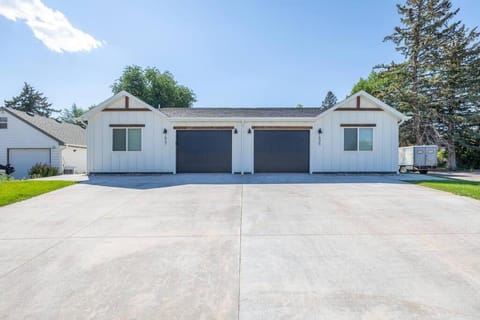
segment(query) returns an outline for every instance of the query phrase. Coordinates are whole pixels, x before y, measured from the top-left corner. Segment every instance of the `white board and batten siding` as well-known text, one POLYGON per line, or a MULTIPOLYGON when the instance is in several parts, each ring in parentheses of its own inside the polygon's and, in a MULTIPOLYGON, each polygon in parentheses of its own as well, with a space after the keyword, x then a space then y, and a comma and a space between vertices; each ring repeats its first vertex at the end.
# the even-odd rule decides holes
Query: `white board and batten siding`
POLYGON ((163 116, 157 112, 150 111, 124 112, 108 111, 110 112, 97 112, 89 122, 87 130, 87 145, 89 150, 95 150, 92 152, 87 152, 87 166, 89 172, 171 172, 175 162, 175 133, 171 123, 165 120, 163 116), (141 151, 112 151, 113 133, 113 128, 109 126, 119 124, 138 124, 145 125, 142 129, 142 144, 141 151), (162 133, 167 128, 167 134, 162 133))
POLYGON ((129 109, 144 108, 138 111, 113 110, 107 111, 102 109, 118 109, 125 108, 126 103, 123 96, 112 97, 87 115, 88 122, 87 135, 88 152, 87 171, 93 173, 153 172, 162 173, 175 173, 176 169, 176 126, 195 127, 234 127, 237 131, 236 135, 232 129, 232 173, 254 173, 254 126, 274 126, 310 127, 310 172, 396 172, 398 168, 398 125, 406 117, 367 94, 363 93, 352 97, 316 117, 308 118, 265 118, 261 119, 239 118, 191 119, 169 118, 159 110, 154 109, 127 93, 130 98, 129 109), (128 124, 142 125, 142 151, 112 151, 113 129, 110 125, 124 125, 128 128, 128 124), (344 151, 344 128, 342 124, 353 126, 358 125, 373 124, 373 151, 344 151), (361 105, 359 106, 356 98, 361 95, 361 105), (347 109, 341 111, 334 109, 347 109), (322 134, 318 133, 321 128, 322 134))
POLYGON ((330 113, 327 117, 319 119, 315 124, 311 134, 311 148, 312 154, 311 171, 316 172, 396 172, 398 169, 398 120, 391 115, 385 112, 367 111, 369 112, 349 111, 336 111, 330 113), (341 124, 376 124, 373 128, 373 151, 344 151, 344 129, 341 124), (317 133, 321 127, 322 134, 317 133))

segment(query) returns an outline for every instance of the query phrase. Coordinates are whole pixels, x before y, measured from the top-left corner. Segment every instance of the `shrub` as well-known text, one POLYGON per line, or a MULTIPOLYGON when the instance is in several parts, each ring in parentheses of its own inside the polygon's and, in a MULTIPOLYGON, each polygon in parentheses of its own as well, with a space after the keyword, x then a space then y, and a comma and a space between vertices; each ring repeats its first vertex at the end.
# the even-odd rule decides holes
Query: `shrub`
POLYGON ((447 151, 443 148, 444 149, 440 149, 437 153, 437 158, 438 164, 437 162, 437 167, 442 168, 446 168, 447 166, 448 160, 448 156, 447 151))
POLYGON ((0 182, 8 181, 13 180, 15 179, 11 176, 3 173, 0 173, 0 182))
POLYGON ((30 169, 28 173, 31 178, 36 178, 54 176, 59 174, 59 172, 58 168, 52 167, 46 164, 37 163, 30 169))

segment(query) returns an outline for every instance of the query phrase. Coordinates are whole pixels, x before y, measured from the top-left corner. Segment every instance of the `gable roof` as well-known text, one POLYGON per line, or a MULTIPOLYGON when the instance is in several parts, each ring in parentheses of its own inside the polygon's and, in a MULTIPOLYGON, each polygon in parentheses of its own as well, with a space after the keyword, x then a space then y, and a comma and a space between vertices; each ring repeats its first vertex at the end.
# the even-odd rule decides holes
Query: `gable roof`
POLYGON ((62 145, 86 146, 86 130, 78 125, 62 122, 58 122, 54 119, 36 115, 30 115, 25 112, 10 108, 2 107, 0 109, 5 111, 20 120, 24 122, 53 139, 57 141, 62 145))
POLYGON ((106 108, 119 99, 123 97, 128 97, 134 100, 141 106, 159 114, 163 117, 176 119, 177 118, 183 119, 192 118, 309 118, 316 119, 322 117, 339 108, 348 104, 358 96, 362 96, 385 111, 389 113, 403 122, 409 118, 400 112, 374 97, 364 91, 360 91, 326 110, 316 107, 293 108, 279 107, 225 107, 199 108, 195 107, 189 108, 163 108, 157 109, 151 106, 140 99, 125 91, 121 91, 101 103, 96 107, 90 110, 80 117, 82 119, 87 119, 106 108))
MULTIPOLYGON (((106 108, 114 102, 123 97, 127 97, 133 101, 137 102, 137 103, 143 107, 152 110, 150 111, 158 112, 158 109, 155 108, 151 106, 139 98, 135 96, 124 90, 123 90, 118 93, 105 100, 95 107, 89 110, 81 116, 78 118, 88 120, 90 117, 106 108)), ((162 116, 164 116, 163 113, 162 116)))
POLYGON ((365 98, 382 109, 386 112, 389 113, 403 122, 410 118, 382 101, 362 90, 361 90, 342 101, 338 103, 321 114, 317 117, 323 117, 339 108, 341 108, 346 105, 350 103, 359 96, 365 98))
POLYGON ((309 117, 314 118, 322 112, 321 108, 287 108, 283 107, 257 108, 236 108, 234 107, 230 108, 226 107, 222 108, 197 108, 160 108, 159 111, 170 118, 218 118, 216 117, 228 118, 249 117, 260 118, 264 117, 269 118, 293 118, 297 117, 302 118, 307 118, 309 117))

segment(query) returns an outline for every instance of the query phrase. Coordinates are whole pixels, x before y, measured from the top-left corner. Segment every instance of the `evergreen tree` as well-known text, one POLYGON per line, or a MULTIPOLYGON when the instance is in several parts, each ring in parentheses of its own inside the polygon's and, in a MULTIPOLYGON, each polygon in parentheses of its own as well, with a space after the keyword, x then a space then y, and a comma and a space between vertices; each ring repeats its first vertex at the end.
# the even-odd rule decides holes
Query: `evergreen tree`
POLYGON ((439 60, 440 48, 448 38, 452 31, 452 27, 447 23, 457 14, 458 10, 452 11, 450 0, 407 0, 404 5, 397 5, 398 12, 401 16, 401 26, 396 27, 393 34, 386 37, 384 41, 391 41, 396 45, 396 49, 405 57, 406 61, 401 65, 392 64, 384 69, 402 76, 402 95, 404 108, 413 114, 409 129, 413 134, 416 144, 422 144, 438 142, 438 134, 434 126, 434 119, 436 119, 436 104, 432 97, 432 89, 439 60))
POLYGON ((330 91, 328 91, 321 105, 321 109, 324 110, 326 110, 334 106, 337 102, 337 97, 330 91))
POLYGON ((471 144, 471 139, 478 131, 478 118, 480 110, 480 45, 479 40, 480 34, 475 29, 469 30, 463 25, 455 23, 450 37, 440 49, 440 58, 438 78, 434 92, 435 99, 438 105, 437 109, 438 115, 438 128, 448 152, 448 168, 455 171, 457 167, 456 158, 456 148, 461 146, 480 151, 479 144, 471 144))
POLYGON ((398 10, 401 15, 402 26, 395 28, 394 34, 385 38, 394 42, 398 51, 405 57, 405 61, 399 64, 393 63, 376 67, 367 79, 361 79, 352 90, 352 94, 361 88, 413 118, 400 127, 400 145, 434 143, 446 147, 448 156, 448 168, 455 171, 458 161, 461 166, 470 168, 480 166, 480 54, 479 33, 476 29, 470 30, 459 21, 452 21, 459 10, 452 10, 451 2, 447 0, 406 0, 405 5, 398 5, 398 10))
POLYGON ((82 108, 77 107, 76 103, 72 103, 74 104, 69 108, 71 109, 66 108, 63 110, 59 118, 64 122, 80 125, 82 122, 76 119, 85 113, 85 110, 81 109, 82 108))
POLYGON ((34 89, 32 86, 25 82, 21 92, 18 96, 14 97, 10 100, 5 100, 4 103, 5 107, 13 108, 19 110, 26 112, 31 112, 39 115, 48 117, 54 112, 59 112, 51 107, 52 104, 48 102, 47 98, 42 95, 44 94, 34 89))

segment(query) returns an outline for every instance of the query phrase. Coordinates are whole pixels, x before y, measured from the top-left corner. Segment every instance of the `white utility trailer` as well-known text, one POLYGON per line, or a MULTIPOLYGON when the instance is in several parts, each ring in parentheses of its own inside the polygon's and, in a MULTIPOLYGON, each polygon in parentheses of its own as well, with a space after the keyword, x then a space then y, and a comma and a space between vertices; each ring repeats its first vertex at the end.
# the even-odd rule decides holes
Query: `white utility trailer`
POLYGON ((414 171, 418 171, 423 174, 428 173, 428 170, 437 168, 437 159, 438 145, 420 145, 416 146, 399 147, 399 168, 400 172, 414 171))

